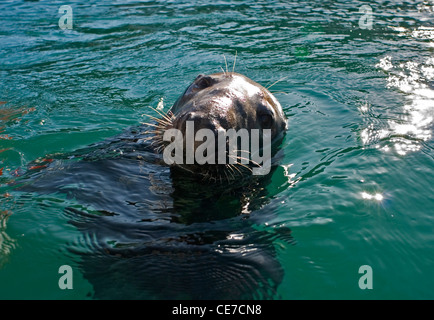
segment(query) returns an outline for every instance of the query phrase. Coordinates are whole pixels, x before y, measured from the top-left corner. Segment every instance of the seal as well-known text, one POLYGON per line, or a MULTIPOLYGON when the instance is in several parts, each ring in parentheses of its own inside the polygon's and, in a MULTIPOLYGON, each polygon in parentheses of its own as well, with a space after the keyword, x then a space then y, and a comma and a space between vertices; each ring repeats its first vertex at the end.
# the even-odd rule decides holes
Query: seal
POLYGON ((287 120, 279 102, 269 90, 245 76, 234 72, 223 72, 208 75, 200 74, 177 100, 169 111, 160 118, 154 118, 157 122, 155 126, 153 144, 159 152, 172 152, 182 150, 182 156, 176 161, 172 159, 169 164, 187 171, 207 181, 234 181, 246 175, 250 175, 254 172, 252 168, 259 166, 258 162, 248 156, 253 154, 252 149, 247 149, 243 143, 238 137, 242 138, 241 131, 246 132, 253 146, 253 136, 252 132, 256 131, 260 141, 257 143, 264 156, 265 133, 274 147, 279 144, 287 129, 287 120), (229 136, 223 135, 224 143, 220 142, 219 137, 230 131, 238 133, 235 144, 232 149, 236 151, 235 155, 231 153, 229 136), (193 155, 204 154, 207 161, 188 160, 189 144, 193 155), (210 136, 206 136, 206 141, 197 137, 198 133, 203 139, 204 128, 214 136, 216 143, 209 144, 210 136), (167 132, 173 129, 177 130, 178 136, 167 137, 167 132), (170 144, 178 139, 180 150, 170 144), (218 147, 224 147, 223 156, 218 147))
MULTIPOLYGON (((241 164, 241 155, 235 158, 239 163, 229 164, 200 164, 196 157, 192 163, 166 165, 161 155, 171 147, 171 141, 164 141, 164 134, 173 129, 184 135, 181 145, 188 145, 188 123, 193 124, 195 139, 206 129, 213 134, 231 130, 246 130, 252 137, 254 130, 269 131, 270 141, 277 144, 286 131, 285 118, 279 103, 266 89, 242 75, 231 73, 199 75, 179 98, 168 112, 159 117, 153 127, 140 125, 129 128, 121 134, 71 152, 47 155, 42 159, 29 164, 29 170, 16 179, 15 191, 24 192, 22 201, 29 201, 29 195, 34 195, 36 206, 35 223, 53 218, 57 224, 60 219, 77 229, 78 242, 68 245, 68 250, 77 255, 81 272, 93 287, 93 297, 99 299, 271 299, 279 297, 278 288, 283 279, 284 273, 275 249, 275 241, 293 242, 290 231, 283 227, 255 228, 264 219, 252 213, 268 203, 272 197, 267 186, 272 182, 270 173, 254 180, 250 168, 256 168, 254 163, 241 164), (40 199, 55 199, 55 216, 44 203, 39 207, 40 199), (201 183, 204 178, 208 181, 220 181, 224 183, 201 183), (59 208, 63 208, 62 214, 57 215, 59 208)), ((204 143, 194 139, 193 151, 200 151, 204 143)), ((74 232, 68 226, 65 231, 74 232)))

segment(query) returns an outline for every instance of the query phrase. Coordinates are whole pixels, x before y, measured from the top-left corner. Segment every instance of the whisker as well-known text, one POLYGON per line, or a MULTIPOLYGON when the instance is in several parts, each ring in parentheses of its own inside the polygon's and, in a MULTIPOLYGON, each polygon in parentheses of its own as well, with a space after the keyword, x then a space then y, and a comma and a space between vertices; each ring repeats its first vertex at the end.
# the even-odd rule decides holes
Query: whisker
POLYGON ((242 157, 239 158, 242 160, 247 160, 253 164, 259 167, 260 167, 260 164, 259 164, 255 161, 251 159, 242 157))
POLYGON ((228 183, 230 181, 228 175, 227 176, 227 171, 225 170, 222 172, 225 174, 226 180, 228 183))
POLYGON ((156 121, 159 123, 163 124, 170 125, 173 123, 171 122, 170 122, 164 119, 157 118, 151 115, 147 115, 147 116, 156 121))
MULTIPOLYGON (((232 165, 237 165, 243 167, 251 172, 253 172, 253 170, 249 167, 246 165, 241 163, 241 162, 237 162, 234 164, 232 165)), ((236 158, 234 159, 233 157, 231 158, 235 160, 239 160, 236 158)), ((240 173, 241 175, 241 172, 240 173)))
POLYGON ((231 171, 226 170, 224 171, 226 175, 228 173, 232 176, 233 180, 236 180, 235 175, 234 177, 233 172, 234 172, 232 166, 230 165, 226 165, 226 167, 231 171))
POLYGON ((287 76, 285 77, 284 77, 276 81, 270 85, 265 88, 268 89, 270 88, 279 82, 280 82, 288 78, 287 76))
POLYGON ((242 153, 246 153, 250 154, 252 153, 248 150, 240 149, 233 149, 235 150, 230 150, 237 153, 239 152, 242 153))
MULTIPOLYGON (((236 155, 238 156, 231 155, 229 154, 228 156, 235 160, 239 160, 238 159, 242 160, 246 160, 250 162, 259 167, 260 167, 260 164, 259 164, 255 161, 251 159, 243 157, 236 155)), ((245 150, 238 150, 242 152, 244 152, 242 151, 249 153, 250 153, 249 151, 245 150)))
POLYGON ((225 55, 223 55, 223 56, 225 63, 226 68, 226 72, 225 75, 228 71, 227 61, 225 55))
POLYGON ((156 109, 151 106, 148 107, 150 108, 159 114, 164 119, 160 119, 155 117, 151 115, 145 114, 145 116, 149 117, 157 121, 157 122, 161 122, 165 121, 166 125, 167 123, 172 124, 173 120, 173 115, 172 111, 169 110, 167 114, 162 113, 160 110, 156 109))
POLYGON ((159 110, 151 106, 148 107, 150 108, 156 112, 163 117, 164 117, 167 115, 163 113, 159 110))
MULTIPOLYGON (((143 142, 146 142, 154 140, 153 137, 148 137, 141 139, 143 142)), ((152 141, 151 145, 153 143, 152 141)))
POLYGON ((236 63, 237 55, 237 50, 236 52, 233 65, 232 72, 234 72, 236 63))
POLYGON ((289 93, 288 92, 280 91, 270 91, 270 93, 275 94, 283 94, 288 95, 289 93))
POLYGON ((239 163, 235 164, 243 167, 251 172, 253 172, 253 170, 247 166, 241 163, 239 163))
POLYGON ((161 128, 161 125, 159 124, 154 124, 150 123, 142 122, 142 124, 152 126, 154 127, 161 128))
POLYGON ((164 145, 160 145, 156 150, 157 153, 161 153, 161 152, 164 147, 164 145))
POLYGON ((239 168, 234 164, 231 164, 233 169, 237 170, 239 176, 243 176, 243 174, 239 168))
POLYGON ((233 158, 231 159, 240 160, 245 160, 250 162, 251 160, 248 158, 243 157, 236 155, 238 156, 234 156, 230 155, 229 157, 233 158))

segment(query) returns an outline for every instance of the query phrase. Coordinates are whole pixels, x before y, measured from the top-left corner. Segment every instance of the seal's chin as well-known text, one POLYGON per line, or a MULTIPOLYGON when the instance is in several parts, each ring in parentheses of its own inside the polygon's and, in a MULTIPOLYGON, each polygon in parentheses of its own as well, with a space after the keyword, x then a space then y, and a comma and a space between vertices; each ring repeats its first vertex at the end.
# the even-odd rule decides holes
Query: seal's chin
POLYGON ((208 183, 231 184, 243 181, 251 177, 251 169, 247 165, 233 164, 206 164, 202 165, 194 164, 173 164, 172 168, 176 171, 199 181, 208 183))

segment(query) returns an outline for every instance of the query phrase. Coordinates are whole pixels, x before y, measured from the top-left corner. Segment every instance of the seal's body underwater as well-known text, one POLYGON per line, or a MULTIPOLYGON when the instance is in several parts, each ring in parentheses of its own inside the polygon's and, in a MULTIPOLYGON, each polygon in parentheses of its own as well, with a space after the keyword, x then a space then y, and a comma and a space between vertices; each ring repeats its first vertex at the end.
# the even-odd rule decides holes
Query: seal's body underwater
POLYGON ((287 128, 287 122, 280 103, 267 89, 243 75, 232 72, 224 72, 208 75, 200 75, 194 80, 177 100, 167 114, 158 120, 158 125, 155 131, 154 145, 160 150, 168 151, 169 144, 173 139, 166 134, 174 129, 179 135, 174 137, 180 140, 178 144, 179 149, 170 146, 170 152, 182 150, 181 157, 170 159, 169 163, 202 177, 207 181, 225 180, 229 182, 249 173, 256 173, 251 167, 259 166, 258 162, 252 159, 253 155, 258 154, 253 146, 255 137, 260 139, 255 146, 263 145, 261 149, 265 151, 265 142, 269 142, 275 145, 282 139, 287 128), (192 157, 205 150, 205 161, 200 162, 192 157), (234 145, 229 146, 228 132, 235 133, 234 145), (242 141, 237 140, 241 131, 246 133, 247 145, 242 141), (187 154, 190 144, 191 150, 190 163, 187 154), (205 129, 210 134, 203 140, 205 129), (199 139, 194 137, 201 132, 199 139), (208 148, 203 148, 206 142, 208 148), (265 140, 265 134, 269 140, 265 140))

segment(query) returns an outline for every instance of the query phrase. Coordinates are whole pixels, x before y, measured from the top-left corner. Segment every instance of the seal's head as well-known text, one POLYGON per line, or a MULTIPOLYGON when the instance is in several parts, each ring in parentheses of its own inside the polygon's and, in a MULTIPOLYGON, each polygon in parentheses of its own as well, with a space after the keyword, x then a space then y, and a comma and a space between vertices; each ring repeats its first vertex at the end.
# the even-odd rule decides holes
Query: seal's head
POLYGON ((238 73, 225 72, 208 75, 199 75, 178 99, 167 114, 158 123, 155 141, 161 151, 169 152, 172 157, 170 163, 199 175, 210 180, 231 180, 247 173, 252 173, 252 167, 259 166, 258 161, 254 162, 251 156, 254 150, 246 150, 246 146, 253 147, 254 138, 260 137, 256 145, 262 150, 266 141, 274 143, 282 138, 287 128, 287 122, 279 102, 267 89, 248 78, 238 73), (238 134, 234 141, 236 147, 231 150, 238 152, 235 156, 230 150, 229 132, 238 134), (198 159, 197 155, 202 155, 206 161, 198 159), (248 141, 240 141, 244 136, 248 141), (225 145, 224 152, 220 149, 225 145), (225 137, 219 141, 220 136, 225 137))

